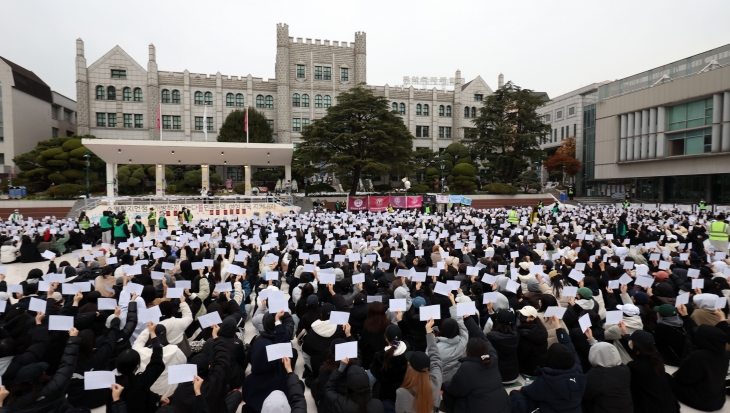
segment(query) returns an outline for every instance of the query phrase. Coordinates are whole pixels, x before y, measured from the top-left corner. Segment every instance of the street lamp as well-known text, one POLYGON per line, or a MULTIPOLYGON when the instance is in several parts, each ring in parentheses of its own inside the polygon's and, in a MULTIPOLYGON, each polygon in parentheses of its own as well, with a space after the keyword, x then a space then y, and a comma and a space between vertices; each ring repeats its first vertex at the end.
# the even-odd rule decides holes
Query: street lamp
POLYGON ((443 193, 445 192, 444 187, 444 172, 445 166, 443 154, 442 153, 440 159, 441 163, 441 167, 440 165, 441 171, 441 192, 443 193))
POLYGON ((86 179, 86 198, 88 201, 89 195, 90 197, 89 182, 90 160, 90 153, 91 153, 87 148, 86 154, 83 156, 87 159, 85 159, 86 179))

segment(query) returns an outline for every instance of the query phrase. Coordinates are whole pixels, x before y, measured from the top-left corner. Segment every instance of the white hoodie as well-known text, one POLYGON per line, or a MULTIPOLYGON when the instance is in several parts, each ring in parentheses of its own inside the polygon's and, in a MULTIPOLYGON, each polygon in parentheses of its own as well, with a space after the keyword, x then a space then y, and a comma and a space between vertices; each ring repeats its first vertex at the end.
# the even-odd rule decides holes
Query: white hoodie
MULTIPOLYGON (((168 368, 175 365, 186 364, 187 359, 180 349, 175 344, 169 344, 163 347, 163 362, 165 365, 165 369, 163 372, 150 388, 151 391, 164 397, 168 397, 173 394, 178 384, 168 384, 168 368)), ((153 349, 145 346, 145 344, 149 338, 149 332, 146 328, 138 337, 132 348, 140 354, 140 366, 138 372, 143 372, 151 359, 153 349)))

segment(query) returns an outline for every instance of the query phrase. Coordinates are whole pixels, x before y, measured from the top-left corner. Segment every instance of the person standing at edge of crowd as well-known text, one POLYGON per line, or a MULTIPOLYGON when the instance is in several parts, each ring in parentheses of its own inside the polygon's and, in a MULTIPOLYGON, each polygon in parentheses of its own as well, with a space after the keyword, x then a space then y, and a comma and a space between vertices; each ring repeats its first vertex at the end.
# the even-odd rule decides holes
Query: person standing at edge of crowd
POLYGON ((156 213, 153 207, 150 207, 150 211, 148 215, 148 222, 149 232, 153 233, 155 232, 156 218, 156 213))

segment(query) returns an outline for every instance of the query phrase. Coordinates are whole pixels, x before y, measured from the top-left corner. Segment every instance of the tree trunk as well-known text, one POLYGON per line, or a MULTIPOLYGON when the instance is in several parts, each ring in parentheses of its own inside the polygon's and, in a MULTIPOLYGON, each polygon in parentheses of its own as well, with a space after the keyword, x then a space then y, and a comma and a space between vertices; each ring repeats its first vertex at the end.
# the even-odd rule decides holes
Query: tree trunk
POLYGON ((353 167, 352 174, 353 177, 352 184, 349 195, 351 196, 355 196, 356 194, 359 181, 361 173, 361 168, 356 166, 357 167, 353 167))

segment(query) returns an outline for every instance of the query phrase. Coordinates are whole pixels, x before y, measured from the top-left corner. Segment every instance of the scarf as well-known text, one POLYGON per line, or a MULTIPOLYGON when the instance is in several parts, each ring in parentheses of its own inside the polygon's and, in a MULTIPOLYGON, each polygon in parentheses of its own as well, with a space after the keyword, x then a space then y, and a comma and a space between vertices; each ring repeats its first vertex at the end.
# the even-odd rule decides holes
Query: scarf
POLYGON ((583 300, 585 299, 579 299, 574 302, 578 305, 583 309, 586 310, 593 310, 595 301, 591 299, 583 300))
POLYGON ((661 316, 657 318, 657 324, 661 324, 666 325, 672 327, 678 328, 683 326, 683 320, 678 316, 680 315, 674 315, 676 316, 664 317, 661 316))

